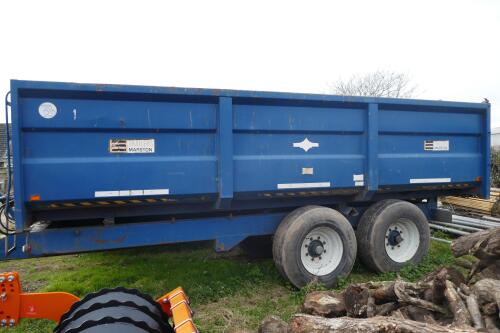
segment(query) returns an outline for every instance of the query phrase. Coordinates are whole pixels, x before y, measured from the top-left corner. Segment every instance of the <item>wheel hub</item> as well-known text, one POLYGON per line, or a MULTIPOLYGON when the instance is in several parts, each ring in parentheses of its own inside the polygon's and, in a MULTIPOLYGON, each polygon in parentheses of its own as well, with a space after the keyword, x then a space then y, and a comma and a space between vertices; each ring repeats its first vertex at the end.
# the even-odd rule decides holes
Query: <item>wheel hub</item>
POLYGON ((388 240, 387 240, 390 246, 396 246, 398 245, 404 240, 401 235, 401 232, 396 229, 392 229, 394 230, 389 230, 388 240))
POLYGON ((324 245, 321 241, 316 239, 311 241, 308 246, 308 252, 310 256, 314 258, 319 257, 324 253, 325 249, 324 250, 324 245))

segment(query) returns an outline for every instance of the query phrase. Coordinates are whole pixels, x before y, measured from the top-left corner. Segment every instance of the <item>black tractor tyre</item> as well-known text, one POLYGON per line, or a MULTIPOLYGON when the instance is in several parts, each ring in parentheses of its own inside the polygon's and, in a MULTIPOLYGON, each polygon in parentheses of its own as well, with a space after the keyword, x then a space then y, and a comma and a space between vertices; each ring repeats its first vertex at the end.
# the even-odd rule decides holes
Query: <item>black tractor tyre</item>
POLYGON ((427 219, 424 213, 415 204, 400 200, 390 199, 380 201, 369 207, 362 216, 356 230, 359 259, 372 270, 380 272, 398 271, 408 264, 419 264, 428 252, 430 241, 430 231, 427 219))
POLYGON ((249 237, 242 241, 239 245, 241 249, 242 249, 246 256, 252 259, 257 259, 272 258, 272 251, 273 237, 270 235, 266 235, 264 236, 253 236, 249 237))
POLYGON ((170 333, 174 332, 170 324, 166 315, 159 304, 154 301, 150 296, 143 294, 136 290, 127 289, 119 287, 114 289, 105 289, 87 296, 73 305, 68 312, 62 316, 58 325, 54 330, 54 333, 95 333, 99 332, 116 333, 170 333))
POLYGON ((319 282, 329 288, 335 286, 339 278, 349 275, 355 262, 357 249, 355 233, 349 221, 339 212, 330 208, 318 206, 306 206, 295 210, 282 220, 273 238, 273 258, 278 271, 296 287, 301 288, 312 282, 319 282), (322 266, 315 271, 315 268, 307 267, 309 260, 322 266), (317 233, 327 235, 321 239, 315 236, 311 237, 317 233))

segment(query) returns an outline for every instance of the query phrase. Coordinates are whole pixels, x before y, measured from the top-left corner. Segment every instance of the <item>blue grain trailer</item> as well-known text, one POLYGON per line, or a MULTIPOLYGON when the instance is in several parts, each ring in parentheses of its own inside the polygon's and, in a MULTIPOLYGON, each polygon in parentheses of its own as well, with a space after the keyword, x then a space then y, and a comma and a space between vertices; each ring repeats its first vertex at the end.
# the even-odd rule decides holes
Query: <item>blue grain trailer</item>
POLYGON ((357 254, 370 267, 380 272, 396 270, 408 263, 418 263, 429 249, 429 230, 427 222, 437 213, 437 197, 441 195, 489 195, 489 104, 248 91, 216 90, 23 81, 12 80, 11 85, 12 143, 14 207, 3 211, 16 223, 7 225, 5 214, 2 219, 5 247, 2 260, 214 239, 217 251, 229 250, 241 242, 246 250, 257 254, 272 237, 273 256, 279 271, 297 287, 316 279, 333 286, 337 277, 349 274, 357 254))

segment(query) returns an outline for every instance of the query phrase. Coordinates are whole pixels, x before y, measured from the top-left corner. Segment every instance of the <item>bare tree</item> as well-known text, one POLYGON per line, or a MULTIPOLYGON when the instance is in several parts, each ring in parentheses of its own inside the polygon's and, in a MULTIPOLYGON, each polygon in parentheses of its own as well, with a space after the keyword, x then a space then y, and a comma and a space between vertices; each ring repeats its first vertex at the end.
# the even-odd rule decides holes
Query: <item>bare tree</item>
POLYGON ((407 74, 388 71, 379 70, 374 72, 362 75, 353 75, 347 80, 339 80, 331 85, 330 91, 335 94, 347 96, 364 96, 381 97, 404 98, 408 98, 414 96, 417 87, 412 83, 410 78, 407 74))

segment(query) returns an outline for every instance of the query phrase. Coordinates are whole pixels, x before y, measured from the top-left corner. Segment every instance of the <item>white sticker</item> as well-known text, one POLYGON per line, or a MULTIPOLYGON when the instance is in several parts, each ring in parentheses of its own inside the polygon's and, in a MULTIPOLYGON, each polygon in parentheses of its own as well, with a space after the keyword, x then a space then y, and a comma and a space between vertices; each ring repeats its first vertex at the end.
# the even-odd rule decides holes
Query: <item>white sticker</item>
POLYGON ((305 175, 313 175, 314 173, 314 169, 312 168, 302 168, 302 174, 305 175))
POLYGON ((112 153, 155 153, 155 139, 111 139, 109 142, 109 152, 112 153))
POLYGON ((307 137, 301 142, 293 143, 293 147, 302 149, 306 152, 312 148, 319 147, 319 143, 311 142, 307 137))
POLYGON ((363 181, 364 179, 364 174, 353 174, 353 181, 363 181))
POLYGON ((132 196, 141 196, 145 193, 144 192, 143 190, 131 190, 129 192, 131 197, 132 196))
POLYGON ((101 197, 116 197, 120 196, 121 197, 134 196, 157 195, 168 195, 169 193, 169 189, 146 189, 144 190, 131 190, 109 191, 95 191, 95 196, 96 198, 101 197))
POLYGON ((40 103, 38 110, 40 116, 46 119, 50 119, 56 116, 57 112, 57 108, 53 103, 49 102, 45 102, 41 104, 40 103))
POLYGON ((96 198, 101 197, 112 197, 121 195, 118 193, 121 191, 95 191, 95 196, 96 198))
POLYGON ((150 190, 144 190, 144 195, 168 195, 169 193, 169 189, 154 189, 150 190))
POLYGON ((449 140, 425 140, 424 143, 424 150, 427 151, 449 151, 449 140))
POLYGON ((412 184, 427 183, 447 183, 451 182, 451 178, 422 178, 418 179, 410 179, 410 183, 412 184))
POLYGON ((355 186, 364 186, 364 181, 355 181, 355 186))
POLYGON ((308 188, 318 188, 331 187, 331 183, 329 182, 315 182, 313 183, 295 183, 277 184, 277 188, 280 189, 289 189, 308 188))

